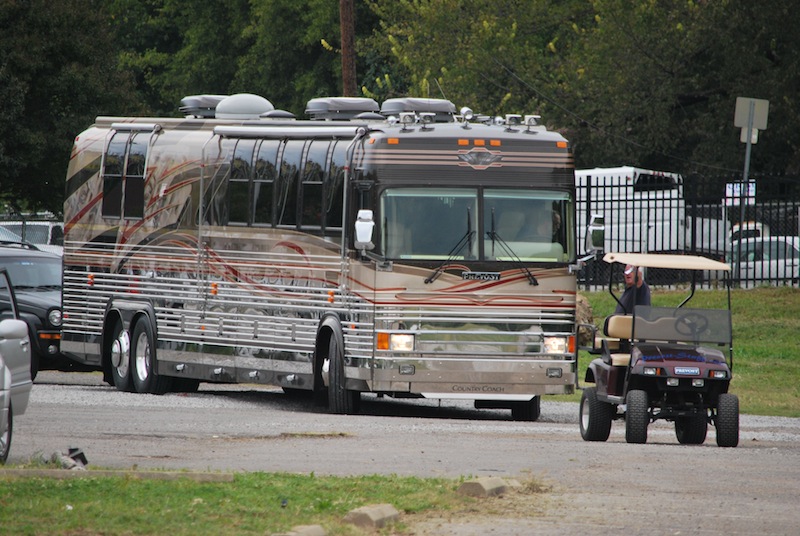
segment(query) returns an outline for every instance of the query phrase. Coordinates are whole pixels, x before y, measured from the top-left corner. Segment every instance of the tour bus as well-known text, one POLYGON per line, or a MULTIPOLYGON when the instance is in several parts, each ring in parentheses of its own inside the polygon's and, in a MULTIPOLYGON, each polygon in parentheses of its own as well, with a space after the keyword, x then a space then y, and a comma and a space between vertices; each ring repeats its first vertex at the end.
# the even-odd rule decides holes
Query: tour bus
MULTIPOLYGON (((516 420, 537 420, 541 395, 573 393, 576 385, 576 271, 580 265, 576 228, 574 163, 568 140, 540 125, 538 116, 511 116, 489 120, 441 99, 392 98, 379 106, 372 98, 313 98, 306 107, 310 119, 299 120, 255 94, 227 96, 204 95, 183 99, 184 118, 101 117, 75 139, 66 180, 62 349, 78 361, 103 369, 106 380, 120 390, 150 393, 196 390, 200 382, 236 382, 272 385, 289 392, 307 391, 334 413, 357 413, 362 392, 397 397, 470 400, 478 407, 509 408, 516 420)), ((602 226, 585 235, 602 244, 602 226)))

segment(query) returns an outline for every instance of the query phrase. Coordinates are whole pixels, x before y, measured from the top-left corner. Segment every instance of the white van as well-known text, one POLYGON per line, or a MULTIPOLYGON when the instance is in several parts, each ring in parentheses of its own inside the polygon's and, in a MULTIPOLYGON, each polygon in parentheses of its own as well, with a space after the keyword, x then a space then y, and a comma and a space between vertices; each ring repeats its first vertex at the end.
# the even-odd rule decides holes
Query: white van
POLYGON ((63 255, 63 224, 55 221, 0 221, 0 226, 20 236, 23 241, 30 243, 34 245, 41 250, 63 255))

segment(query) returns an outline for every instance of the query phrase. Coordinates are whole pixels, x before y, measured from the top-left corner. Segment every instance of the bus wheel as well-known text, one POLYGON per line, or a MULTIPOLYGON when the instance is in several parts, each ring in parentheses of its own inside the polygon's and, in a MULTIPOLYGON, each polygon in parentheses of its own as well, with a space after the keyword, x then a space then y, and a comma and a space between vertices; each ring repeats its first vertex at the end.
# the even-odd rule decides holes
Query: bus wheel
POLYGON ((329 350, 328 354, 329 364, 329 376, 328 399, 330 412, 338 414, 353 414, 357 412, 360 400, 360 392, 347 390, 345 386, 344 363, 344 357, 336 336, 332 335, 329 342, 329 350))
POLYGON ((113 384, 119 391, 129 392, 133 390, 133 386, 130 371, 130 339, 128 333, 122 329, 121 321, 117 321, 114 326, 111 332, 111 340, 110 357, 111 373, 113 384))
POLYGON ((153 333, 150 323, 146 317, 142 317, 137 320, 133 330, 131 350, 131 373, 134 389, 139 393, 164 394, 169 390, 171 378, 156 374, 156 358, 153 333))

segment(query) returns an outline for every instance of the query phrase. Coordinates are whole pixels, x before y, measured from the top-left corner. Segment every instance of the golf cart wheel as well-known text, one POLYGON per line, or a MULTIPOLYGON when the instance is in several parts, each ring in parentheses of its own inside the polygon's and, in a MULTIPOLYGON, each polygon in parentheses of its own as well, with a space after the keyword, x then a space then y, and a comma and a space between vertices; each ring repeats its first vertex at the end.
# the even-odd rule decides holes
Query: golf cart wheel
POLYGON ((737 447, 739 440, 739 401, 736 395, 726 393, 719 396, 716 421, 716 440, 719 447, 737 447))
POLYGON ((586 441, 605 441, 609 438, 612 422, 614 409, 612 405, 598 400, 595 387, 590 387, 583 390, 580 406, 580 430, 582 438, 586 441))
POLYGON ((678 441, 682 444, 702 444, 705 440, 707 435, 708 423, 706 414, 704 412, 693 415, 675 418, 675 430, 678 441))
POLYGON ((648 399, 647 392, 642 390, 632 390, 627 394, 626 427, 626 441, 629 443, 635 443, 644 444, 647 440, 647 429, 649 424, 648 399))

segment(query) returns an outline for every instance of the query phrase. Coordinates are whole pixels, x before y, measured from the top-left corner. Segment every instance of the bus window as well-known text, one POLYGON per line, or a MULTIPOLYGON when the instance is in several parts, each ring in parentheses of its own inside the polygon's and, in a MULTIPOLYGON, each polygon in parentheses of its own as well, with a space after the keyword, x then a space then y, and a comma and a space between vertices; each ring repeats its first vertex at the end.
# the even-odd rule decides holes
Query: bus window
POLYGON ((273 196, 273 190, 277 172, 276 166, 278 149, 280 142, 271 140, 263 140, 259 146, 255 167, 255 173, 252 198, 254 206, 253 224, 272 224, 273 196))
POLYGON ((124 218, 143 219, 145 200, 144 194, 145 178, 145 165, 149 134, 139 133, 132 133, 129 144, 125 170, 124 187, 124 218))
POLYGON ((103 176, 103 188, 102 215, 105 217, 113 217, 120 218, 122 213, 123 173, 123 168, 128 137, 128 133, 115 133, 112 137, 108 145, 104 159, 103 176))
POLYGON ((572 204, 566 194, 544 191, 509 189, 486 189, 484 193, 484 253, 487 258, 502 260, 522 260, 562 262, 571 258, 574 241, 565 226, 572 221, 572 204))
POLYGON ((475 258, 477 253, 477 190, 458 188, 395 188, 385 190, 381 199, 381 235, 384 253, 387 257, 409 259, 417 258, 444 259, 451 257, 456 259, 475 258))
POLYGON ((283 153, 276 189, 276 224, 280 226, 297 226, 297 184, 304 142, 299 140, 291 140, 286 142, 283 153))
POLYGON ((250 199, 251 165, 255 142, 254 140, 238 140, 232 160, 230 182, 228 186, 229 204, 229 219, 230 223, 250 224, 250 199))
POLYGON ((343 189, 346 163, 346 153, 348 142, 344 141, 336 142, 328 172, 325 177, 324 190, 325 207, 323 224, 325 228, 329 228, 340 229, 342 224, 343 206, 343 189))
POLYGON ((323 176, 330 142, 325 140, 313 140, 310 145, 306 158, 302 180, 302 216, 301 227, 321 228, 322 224, 323 192, 323 176))

